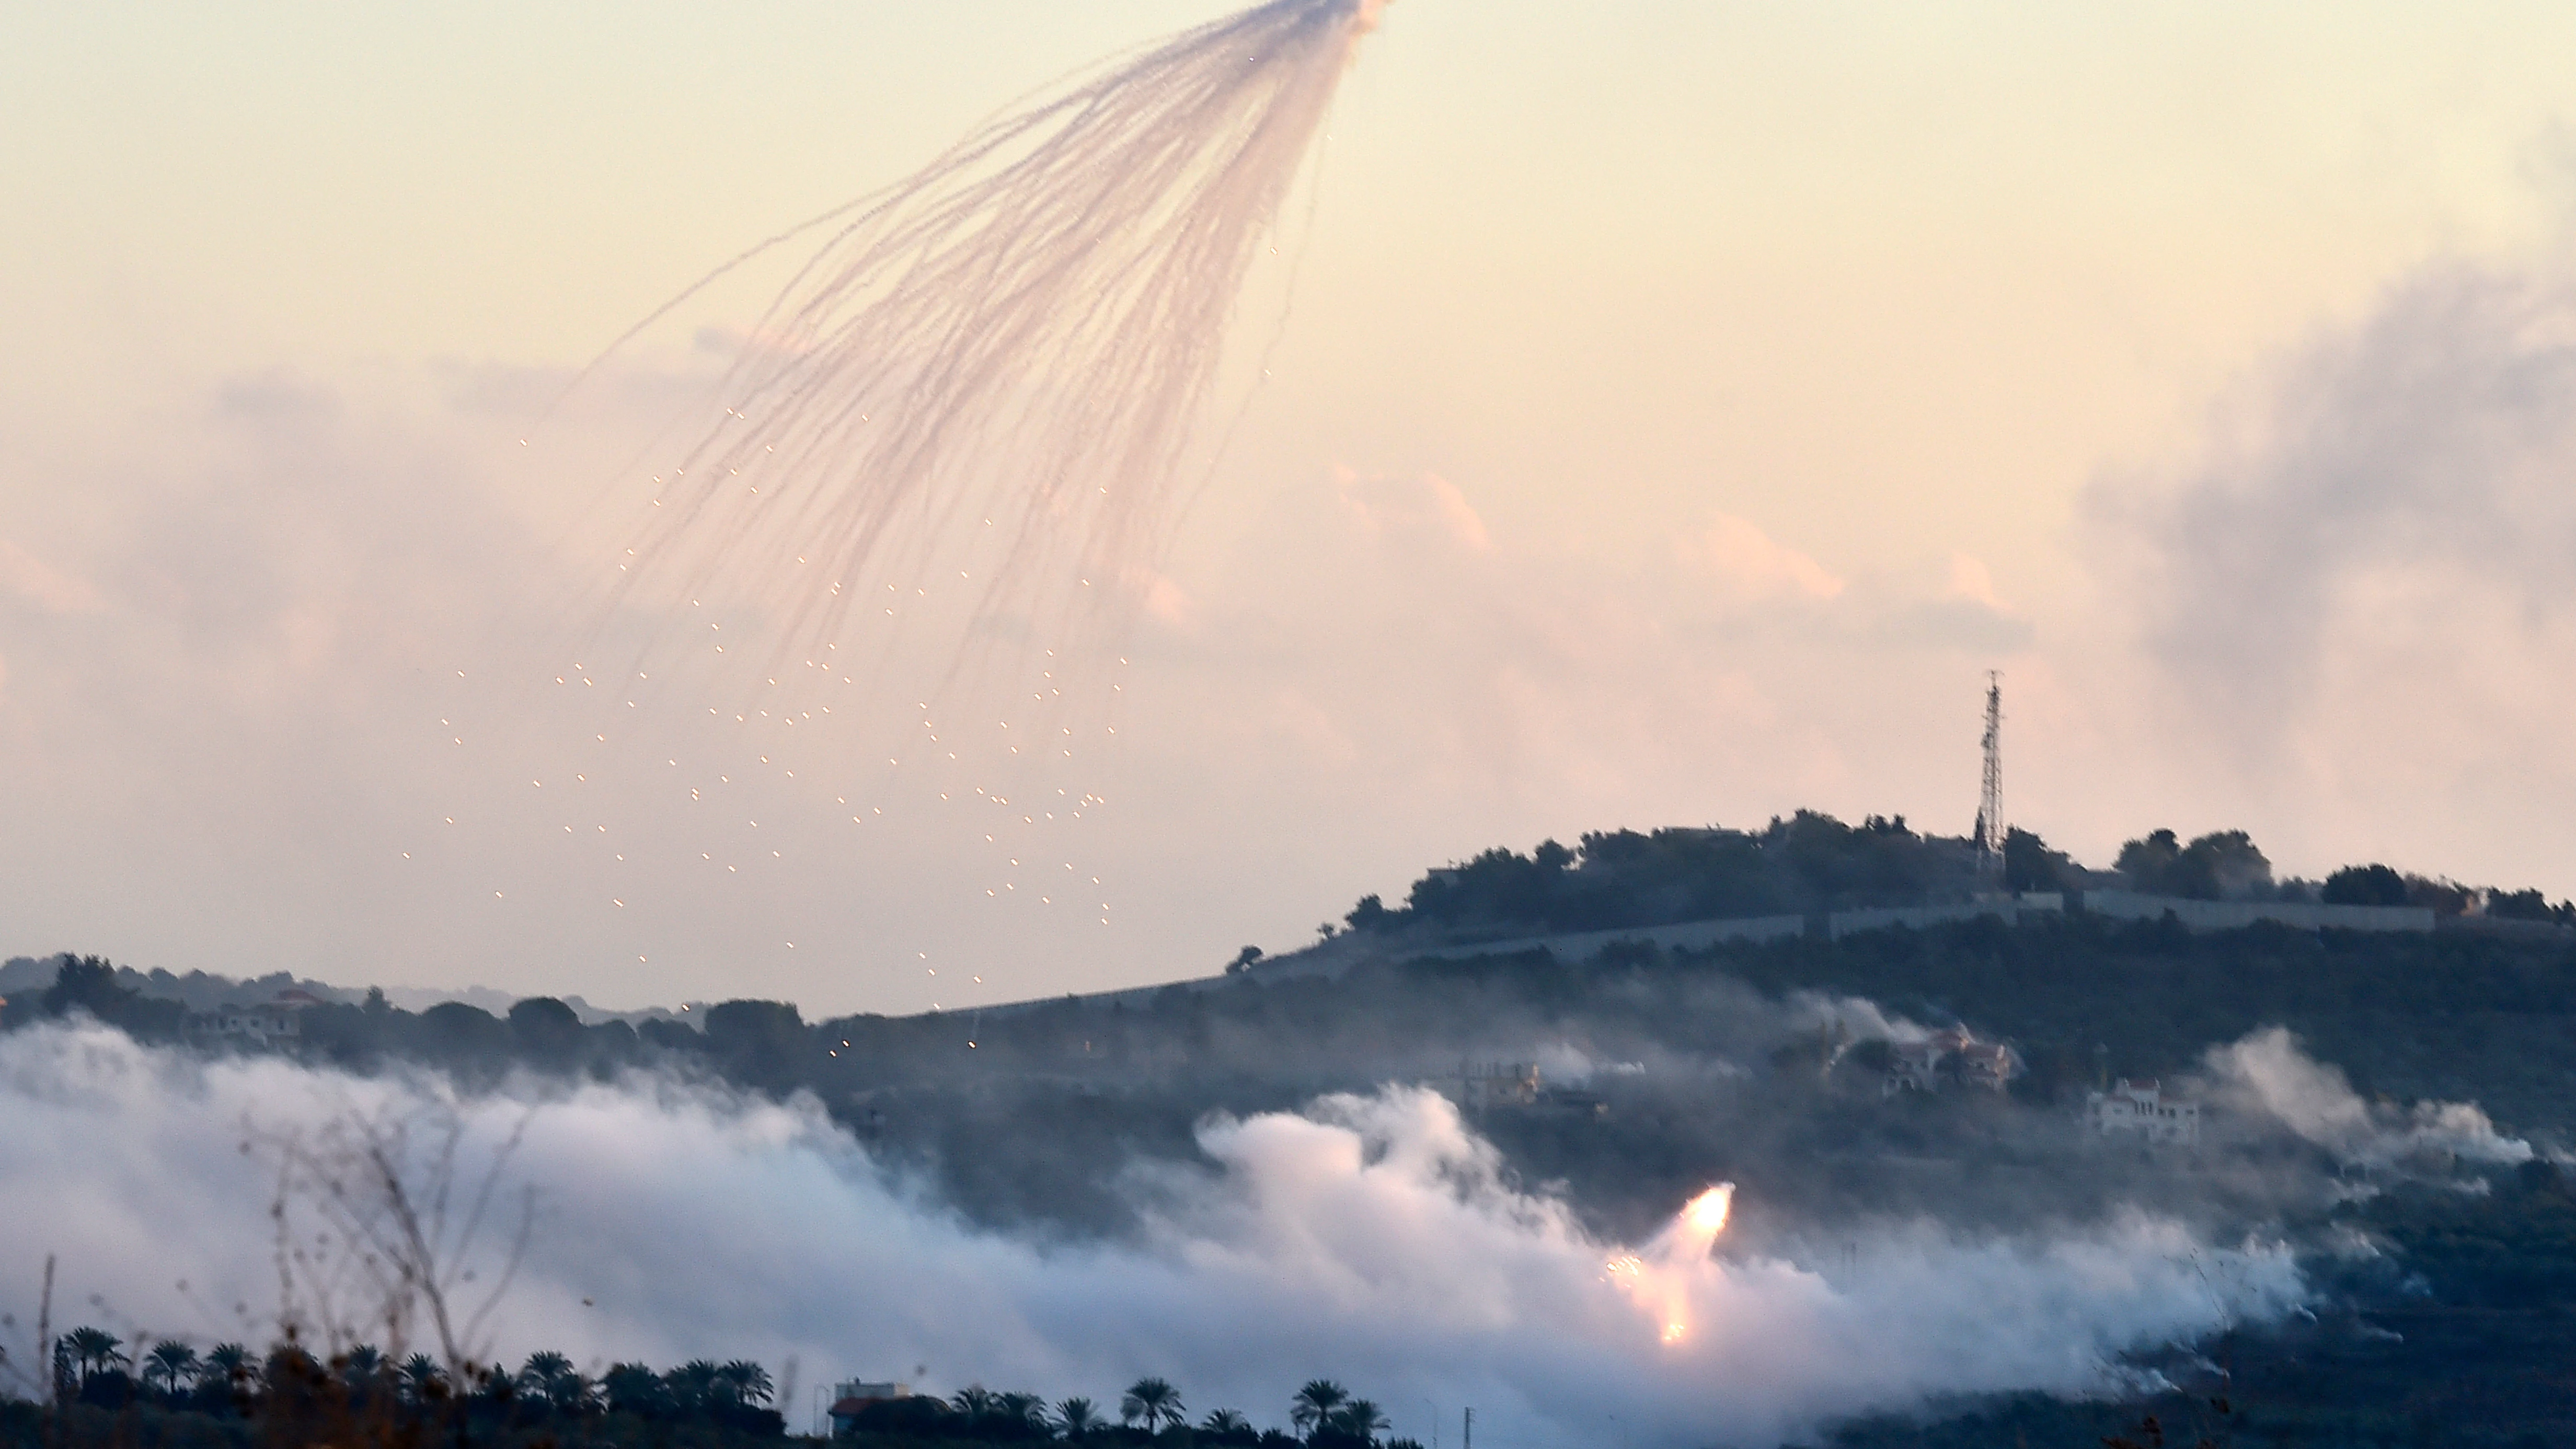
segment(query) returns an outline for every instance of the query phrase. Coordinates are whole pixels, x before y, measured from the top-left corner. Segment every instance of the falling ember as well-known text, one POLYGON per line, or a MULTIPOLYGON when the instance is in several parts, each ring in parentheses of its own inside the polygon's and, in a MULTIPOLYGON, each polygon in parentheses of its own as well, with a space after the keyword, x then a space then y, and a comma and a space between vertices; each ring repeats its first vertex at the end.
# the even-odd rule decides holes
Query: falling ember
POLYGON ((1720 1183, 1695 1196, 1643 1250, 1614 1258, 1607 1264, 1606 1279, 1660 1324, 1660 1340, 1667 1345, 1682 1342, 1691 1333, 1690 1288, 1699 1277, 1709 1272, 1708 1254, 1730 1218, 1733 1183, 1720 1183))

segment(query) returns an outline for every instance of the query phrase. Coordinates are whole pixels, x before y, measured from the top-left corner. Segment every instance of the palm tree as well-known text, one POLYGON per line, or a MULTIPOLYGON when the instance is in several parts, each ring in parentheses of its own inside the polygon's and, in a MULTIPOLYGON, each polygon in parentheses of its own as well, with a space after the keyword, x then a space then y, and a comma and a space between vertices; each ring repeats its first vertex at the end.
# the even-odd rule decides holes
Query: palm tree
POLYGON ((516 1377, 519 1387, 529 1394, 544 1395, 557 1377, 572 1371, 571 1361, 560 1352, 547 1350, 531 1353, 516 1377))
POLYGON ((121 1351, 121 1340, 101 1329, 86 1326, 74 1330, 61 1341, 68 1347, 81 1387, 86 1387, 91 1377, 115 1367, 131 1365, 131 1358, 121 1351))
POLYGON ((1015 1424, 1023 1424, 1042 1429, 1047 1426, 1044 1400, 1037 1395, 1023 1392, 1006 1392, 995 1395, 993 1411, 996 1415, 1015 1424))
POLYGON ((1246 1416, 1238 1411, 1230 1409, 1218 1409, 1209 1413, 1202 1422, 1200 1427, 1203 1431, 1214 1434, 1231 1434, 1250 1430, 1252 1426, 1246 1416))
POLYGON ((1363 1398, 1353 1398, 1341 1405, 1331 1417, 1334 1427, 1366 1443, 1374 1443, 1377 1433, 1392 1427, 1389 1419, 1373 1401, 1363 1398))
POLYGON ((362 1389, 379 1379, 386 1369, 386 1363, 380 1350, 371 1345, 358 1344, 348 1350, 342 1361, 342 1379, 351 1389, 362 1389))
POLYGON ((258 1362, 243 1344, 228 1342, 216 1345, 206 1353, 202 1374, 216 1375, 227 1385, 239 1391, 249 1391, 257 1386, 258 1362))
POLYGON ((749 1404, 766 1404, 773 1396, 774 1390, 771 1377, 763 1367, 753 1361, 735 1360, 722 1365, 717 1371, 718 1379, 729 1386, 735 1402, 749 1404))
POLYGON ((1129 1421, 1143 1420, 1146 1428, 1152 1430, 1179 1424, 1185 1421, 1186 1413, 1179 1391, 1167 1381, 1158 1377, 1147 1377, 1131 1385, 1122 1397, 1120 1411, 1122 1419, 1129 1421))
POLYGON ((663 1379, 677 1408, 684 1412, 699 1410, 721 1399, 729 1401, 731 1387, 720 1380, 718 1367, 712 1360, 692 1360, 668 1372, 663 1379))
POLYGON ((595 1412, 602 1406, 599 1386, 577 1371, 568 1371, 550 1382, 546 1395, 551 1406, 558 1412, 574 1414, 595 1412))
POLYGON ((638 1363, 619 1363, 611 1366, 603 1376, 602 1383, 610 1410, 648 1416, 660 1413, 668 1407, 671 1400, 662 1378, 646 1365, 638 1363))
POLYGON ((1067 1440, 1080 1440, 1096 1429, 1105 1427, 1105 1422, 1094 1403, 1085 1397, 1071 1397, 1056 1405, 1055 1425, 1067 1440))
POLYGON ((1328 1425, 1331 1414, 1350 1398, 1347 1390, 1334 1381, 1319 1379, 1307 1382, 1292 1400, 1291 1419, 1296 1428, 1310 1434, 1315 1428, 1328 1425))
POLYGON ((404 1360, 395 1371, 397 1384, 406 1399, 415 1404, 424 1403, 443 1394, 445 1387, 445 1374, 437 1362, 425 1353, 417 1352, 404 1360))
POLYGON ((143 1385, 148 1391, 157 1379, 170 1397, 175 1398, 180 1391, 180 1382, 184 1379, 193 1383, 198 1369, 198 1357, 195 1351, 185 1344, 174 1340, 165 1340, 155 1345, 146 1357, 140 1376, 143 1385))

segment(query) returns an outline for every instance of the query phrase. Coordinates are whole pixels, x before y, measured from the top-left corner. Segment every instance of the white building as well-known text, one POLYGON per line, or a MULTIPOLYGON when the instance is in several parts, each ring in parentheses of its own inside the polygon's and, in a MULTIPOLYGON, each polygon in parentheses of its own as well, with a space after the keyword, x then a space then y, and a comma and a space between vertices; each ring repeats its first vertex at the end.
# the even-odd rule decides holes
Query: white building
POLYGON ((2200 1127, 2200 1105, 2194 1102, 2164 1099, 2159 1081, 2133 1082, 2122 1077, 2107 1091, 2088 1091, 2084 1116, 2089 1127, 2101 1136, 2133 1135, 2153 1145, 2196 1145, 2200 1127))

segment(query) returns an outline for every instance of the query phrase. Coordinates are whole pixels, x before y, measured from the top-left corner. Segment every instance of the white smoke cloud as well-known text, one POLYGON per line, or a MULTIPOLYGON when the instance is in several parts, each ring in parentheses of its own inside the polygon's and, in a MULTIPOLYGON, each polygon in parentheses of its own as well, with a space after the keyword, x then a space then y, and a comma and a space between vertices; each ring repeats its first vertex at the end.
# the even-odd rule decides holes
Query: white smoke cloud
POLYGON ((523 1131, 513 1168, 539 1193, 539 1229, 485 1353, 512 1357, 548 1345, 586 1361, 752 1355, 804 1376, 901 1374, 926 1363, 932 1385, 980 1382, 1099 1395, 1145 1372, 1173 1377, 1202 1409, 1233 1403, 1273 1417, 1303 1378, 1332 1374, 1391 1407, 1472 1404, 1500 1434, 1581 1439, 1617 1416, 1642 1443, 1768 1440, 1847 1413, 1905 1406, 1938 1391, 2095 1389, 2116 1377, 2119 1354, 2285 1313, 2303 1292, 2287 1252, 2275 1247, 2210 1248, 2176 1224, 2138 1216, 2059 1238, 1957 1238, 1929 1227, 1875 1236, 1830 1275, 1781 1259, 1719 1256, 1676 1266, 1656 1288, 1689 1322, 1678 1342, 1608 1272, 1617 1249, 1590 1236, 1564 1203, 1511 1187, 1499 1157, 1436 1095, 1399 1089, 1204 1127, 1200 1143, 1214 1170, 1167 1169, 1142 1243, 1043 1245, 974 1228, 881 1171, 809 1101, 782 1107, 655 1079, 457 1100, 418 1080, 354 1078, 270 1058, 199 1061, 78 1024, 20 1031, 0 1045, 0 1216, 13 1225, 5 1305, 29 1323, 39 1254, 61 1257, 57 1320, 89 1314, 130 1331, 231 1338, 276 1298, 269 1210, 277 1182, 253 1135, 321 1131, 350 1114, 460 1114, 472 1164, 523 1131))
POLYGON ((2381 1170, 2450 1160, 2501 1165, 2531 1160, 2533 1148, 2524 1140, 2499 1134, 2484 1111, 2472 1103, 2418 1102, 2407 1108, 2367 1103, 2353 1090, 2341 1068, 2310 1058, 2289 1031, 2276 1025, 2206 1052, 2205 1063, 2216 1099, 2240 1111, 2272 1117, 2300 1137, 2327 1149, 2349 1163, 2381 1170))
POLYGON ((1846 1041, 1881 1040, 1902 1044, 1924 1041, 1931 1035, 1930 1029, 1903 1016, 1887 1014, 1876 1002, 1861 998, 1803 991, 1792 992, 1786 1004, 1791 1024, 1799 1030, 1838 1029, 1846 1041))

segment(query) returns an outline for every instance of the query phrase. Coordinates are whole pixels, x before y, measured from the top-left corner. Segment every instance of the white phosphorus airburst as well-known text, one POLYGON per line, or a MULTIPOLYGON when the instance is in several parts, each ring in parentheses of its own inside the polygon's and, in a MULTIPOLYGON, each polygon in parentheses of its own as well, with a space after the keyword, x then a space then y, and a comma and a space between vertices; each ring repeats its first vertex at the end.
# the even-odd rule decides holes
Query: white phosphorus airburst
MULTIPOLYGON (((912 177, 754 250, 821 234, 823 242, 756 321, 720 389, 721 415, 660 483, 641 538, 615 576, 620 599, 655 607, 722 598, 751 608, 763 622, 762 660, 804 662, 838 641, 888 637, 925 613, 947 628, 1059 643, 1114 615, 1163 541, 1241 289, 1322 124, 1358 37, 1373 27, 1384 0, 1274 0, 1185 33, 984 126, 912 177)), ((698 615, 682 629, 694 651, 725 647, 698 615)))

